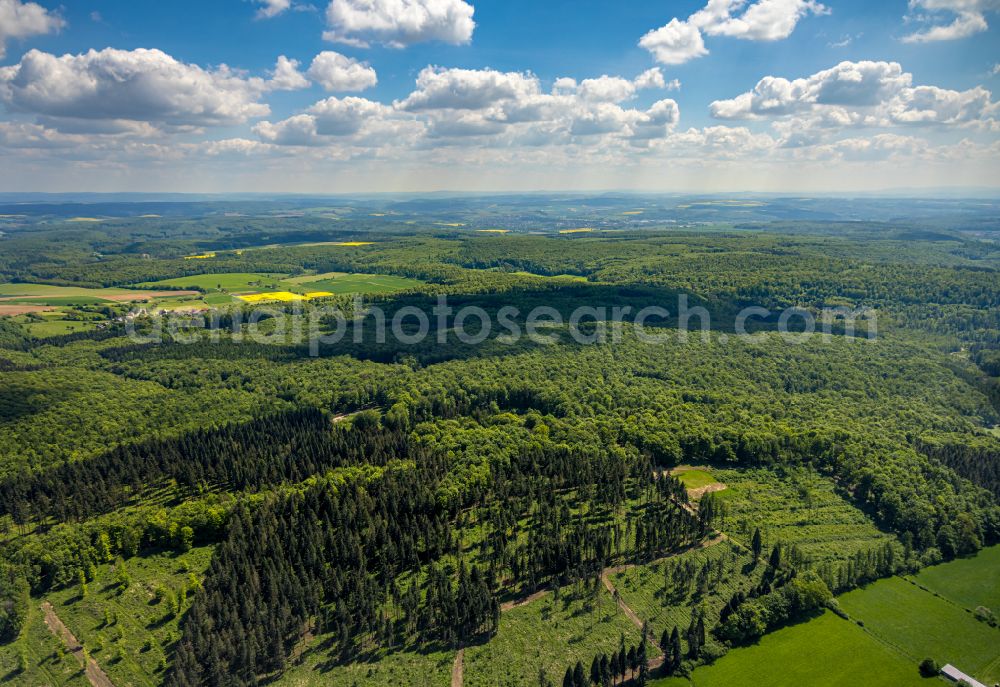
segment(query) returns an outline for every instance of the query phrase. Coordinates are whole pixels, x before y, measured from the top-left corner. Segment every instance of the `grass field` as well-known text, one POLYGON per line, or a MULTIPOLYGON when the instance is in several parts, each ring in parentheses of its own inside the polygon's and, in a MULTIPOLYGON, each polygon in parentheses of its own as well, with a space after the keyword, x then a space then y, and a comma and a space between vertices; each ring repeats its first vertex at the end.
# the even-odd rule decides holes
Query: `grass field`
POLYGON ((984 605, 1000 617, 1000 546, 994 546, 983 550, 974 557, 956 560, 948 563, 923 569, 913 578, 918 584, 967 609, 972 610, 984 605))
POLYGON ((93 305, 106 304, 108 300, 94 296, 46 296, 44 297, 34 297, 14 298, 2 301, 3 303, 16 304, 33 304, 44 303, 45 305, 60 306, 70 306, 93 305))
POLYGON ((867 551, 893 539, 891 535, 881 532, 867 516, 837 493, 833 482, 812 471, 804 469, 779 472, 764 469, 732 470, 714 469, 713 473, 717 480, 728 486, 717 495, 728 505, 729 513, 721 529, 745 545, 749 544, 755 527, 760 527, 765 548, 769 550, 775 543, 795 544, 815 562, 846 559, 859 551, 867 551))
MULTIPOLYGON (((70 316, 65 308, 54 308, 41 312, 36 312, 29 315, 19 315, 14 317, 14 321, 21 325, 30 335, 41 338, 63 335, 78 332, 90 331, 96 328, 99 320, 93 319, 81 319, 77 316, 70 316)), ((0 313, 4 310, 0 304, 0 313)))
POLYGON ((390 293, 412 289, 422 286, 424 282, 418 280, 389 275, 343 274, 330 278, 319 279, 296 283, 291 290, 303 293, 313 291, 328 292, 334 294, 345 294, 358 293, 363 294, 390 293))
POLYGON ((159 281, 150 283, 140 284, 139 287, 166 287, 200 289, 208 291, 249 292, 267 290, 279 290, 281 281, 286 275, 282 274, 262 273, 209 273, 159 281))
POLYGON ((44 320, 40 322, 26 320, 20 317, 18 320, 31 336, 41 338, 59 336, 76 332, 90 331, 98 326, 96 322, 63 319, 62 313, 57 312, 41 313, 44 320))
POLYGON ((114 564, 99 565, 96 578, 88 584, 87 598, 80 598, 80 589, 76 586, 51 593, 47 598, 62 621, 81 642, 117 687, 162 684, 162 666, 172 644, 179 636, 178 627, 180 616, 167 617, 168 601, 156 601, 156 590, 162 587, 176 594, 189 583, 192 574, 199 580, 209 563, 213 549, 206 547, 193 549, 182 555, 165 554, 131 559, 124 563, 132 582, 123 592, 116 583, 116 573, 114 564))
POLYGON ((0 285, 0 298, 17 298, 17 302, 23 302, 22 298, 35 302, 42 301, 47 302, 52 299, 64 302, 54 304, 97 302, 107 301, 109 296, 122 296, 130 293, 130 289, 112 288, 93 289, 78 287, 69 287, 39 284, 9 283, 0 285))
POLYGON ((894 646, 917 663, 925 657, 931 657, 943 665, 949 662, 987 685, 1000 681, 1000 631, 976 620, 963 608, 920 589, 914 584, 901 578, 889 578, 839 597, 841 607, 855 619, 863 622, 866 630, 876 637, 894 646))
POLYGON ((829 612, 811 621, 784 628, 766 636, 757 645, 733 650, 712 665, 700 667, 693 672, 692 679, 673 678, 653 682, 654 687, 733 687, 751 684, 755 687, 840 687, 844 685, 862 685, 866 687, 913 687, 943 684, 935 680, 925 680, 919 676, 917 665, 871 637, 856 625, 829 612))
POLYGON ((715 476, 708 472, 703 470, 691 469, 689 470, 681 469, 672 473, 683 482, 686 488, 690 490, 703 488, 710 485, 719 483, 715 476))
POLYGON ((562 598, 557 601, 552 594, 527 605, 503 613, 499 632, 488 644, 465 649, 464 687, 494 687, 498 685, 538 685, 539 668, 544 669, 552 682, 560 685, 566 669, 581 660, 588 668, 595 655, 600 652, 611 653, 617 649, 620 636, 624 632, 626 645, 636 645, 640 639, 639 631, 616 606, 610 594, 602 587, 600 591, 600 609, 589 610, 582 601, 568 599, 569 588, 564 589, 562 598))
POLYGON ((282 274, 249 273, 219 274, 209 274, 173 279, 142 285, 148 287, 196 288, 215 293, 209 293, 204 302, 227 294, 246 295, 269 293, 289 293, 303 295, 314 293, 341 294, 354 294, 391 293, 420 287, 425 283, 418 280, 390 275, 347 274, 334 272, 290 278, 282 274))

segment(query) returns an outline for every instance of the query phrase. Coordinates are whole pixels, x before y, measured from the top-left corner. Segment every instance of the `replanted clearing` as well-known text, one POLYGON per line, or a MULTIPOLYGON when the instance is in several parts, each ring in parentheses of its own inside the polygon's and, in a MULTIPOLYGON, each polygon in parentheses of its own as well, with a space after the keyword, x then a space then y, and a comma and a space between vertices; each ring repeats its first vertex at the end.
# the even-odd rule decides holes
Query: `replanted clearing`
POLYGON ((641 634, 602 585, 594 596, 584 600, 573 597, 574 587, 562 588, 558 600, 552 593, 534 602, 503 613, 498 633, 488 643, 466 648, 464 656, 464 683, 466 687, 492 687, 498 684, 525 685, 537 684, 540 667, 554 683, 560 683, 567 668, 580 661, 588 667, 596 654, 616 652, 622 633, 628 646, 639 644, 641 634))

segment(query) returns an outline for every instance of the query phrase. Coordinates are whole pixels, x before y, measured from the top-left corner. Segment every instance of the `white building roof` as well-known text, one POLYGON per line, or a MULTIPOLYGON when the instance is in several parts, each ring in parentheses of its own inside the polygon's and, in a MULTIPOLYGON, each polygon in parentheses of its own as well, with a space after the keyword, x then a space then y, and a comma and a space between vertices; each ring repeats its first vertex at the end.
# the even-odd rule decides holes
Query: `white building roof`
POLYGON ((941 669, 942 674, 955 682, 963 681, 974 687, 986 687, 982 683, 967 675, 952 665, 948 664, 941 669))

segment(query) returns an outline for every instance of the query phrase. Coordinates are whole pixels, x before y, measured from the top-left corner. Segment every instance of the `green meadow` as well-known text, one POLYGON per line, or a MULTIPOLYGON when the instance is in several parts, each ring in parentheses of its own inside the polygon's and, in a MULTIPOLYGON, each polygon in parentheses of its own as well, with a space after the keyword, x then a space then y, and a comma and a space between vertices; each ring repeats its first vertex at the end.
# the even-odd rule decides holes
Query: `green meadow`
POLYGON ((197 275, 141 284, 140 287, 177 288, 198 289, 210 292, 235 293, 257 293, 273 291, 285 291, 301 294, 316 292, 327 292, 337 294, 350 294, 391 293, 420 287, 424 282, 399 276, 387 275, 353 274, 333 272, 293 277, 283 274, 263 273, 218 273, 197 275))
POLYGON ((929 656, 943 665, 950 663, 987 685, 1000 681, 1000 630, 977 620, 965 609, 919 588, 915 583, 897 577, 878 581, 865 588, 849 592, 839 598, 841 607, 854 619, 863 623, 865 630, 880 640, 895 647, 915 663, 929 656))
POLYGON ((95 289, 80 287, 70 287, 41 284, 13 283, 0 284, 0 298, 17 297, 26 297, 35 300, 43 298, 82 298, 91 297, 99 299, 103 296, 121 295, 129 293, 130 289, 112 288, 95 289))
POLYGON ((287 275, 270 273, 210 273, 144 283, 137 286, 141 288, 164 287, 183 289, 198 289, 206 291, 249 292, 281 289, 280 282, 287 275))
POLYGON ((1000 617, 1000 546, 994 546, 983 550, 973 557, 960 559, 941 565, 925 568, 912 578, 919 585, 969 610, 982 606, 990 609, 1000 617))
POLYGON ((781 629, 762 638, 758 644, 733 650, 714 664, 695 669, 690 680, 683 678, 671 678, 652 682, 655 687, 842 687, 846 685, 869 687, 915 687, 936 684, 920 677, 917 665, 889 647, 875 640, 854 623, 842 619, 830 612, 812 620, 781 629))
POLYGON ((49 312, 36 313, 31 316, 15 316, 15 321, 22 325, 31 336, 41 338, 64 335, 76 332, 90 331, 97 327, 97 322, 65 319, 65 313, 58 311, 47 311, 49 312))
POLYGON ((286 280, 291 286, 290 291, 299 293, 320 292, 327 292, 337 294, 363 294, 392 293, 421 287, 425 282, 408 278, 390 275, 345 274, 335 273, 326 275, 316 275, 315 279, 302 280, 304 278, 286 280))
POLYGON ((684 470, 675 474, 684 484, 689 489, 699 489, 713 484, 717 484, 718 480, 710 473, 706 471, 693 469, 694 470, 684 470))

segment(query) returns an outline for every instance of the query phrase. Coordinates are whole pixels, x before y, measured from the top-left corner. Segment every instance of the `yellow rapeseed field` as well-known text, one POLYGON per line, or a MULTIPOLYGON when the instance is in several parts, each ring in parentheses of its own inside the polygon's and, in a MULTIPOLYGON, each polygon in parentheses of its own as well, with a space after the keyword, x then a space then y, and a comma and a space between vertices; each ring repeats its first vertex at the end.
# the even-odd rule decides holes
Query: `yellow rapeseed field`
POLYGON ((263 293, 238 295, 237 297, 244 302, 253 304, 265 302, 300 302, 320 298, 329 297, 334 295, 333 293, 320 291, 316 292, 311 292, 304 295, 283 291, 278 292, 267 292, 263 293))
POLYGON ((288 292, 271 292, 265 293, 239 295, 238 298, 243 301, 249 303, 258 303, 271 301, 290 302, 302 301, 307 300, 305 296, 288 292))

